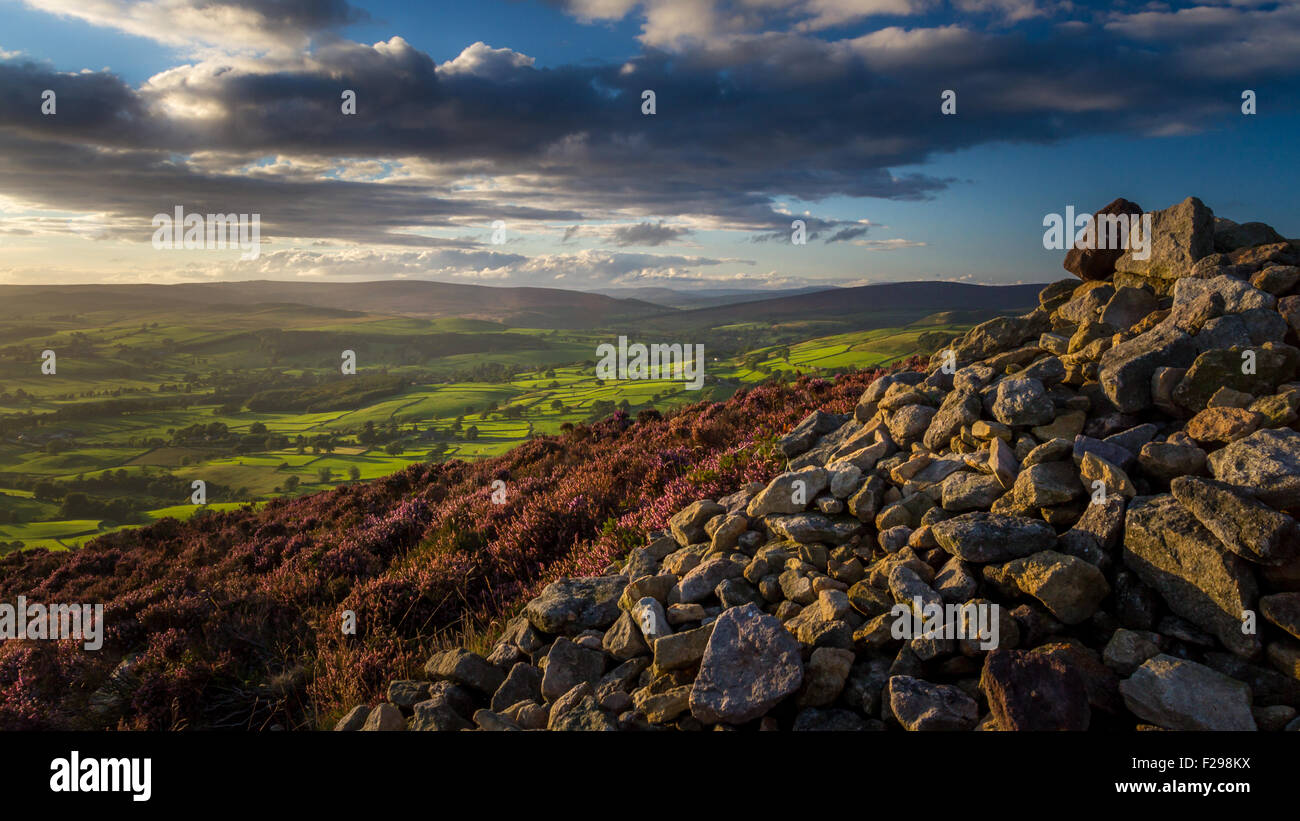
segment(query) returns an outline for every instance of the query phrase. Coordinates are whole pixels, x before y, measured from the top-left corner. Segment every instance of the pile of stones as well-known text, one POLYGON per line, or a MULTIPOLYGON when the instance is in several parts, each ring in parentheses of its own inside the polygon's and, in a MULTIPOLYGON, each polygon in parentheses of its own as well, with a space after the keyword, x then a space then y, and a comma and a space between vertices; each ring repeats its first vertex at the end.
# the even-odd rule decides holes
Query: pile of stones
MULTIPOLYGON (((1046 286, 1032 312, 985 321, 934 355, 927 370, 894 372, 873 382, 851 415, 814 412, 780 440, 788 472, 721 498, 696 500, 601 577, 557 579, 511 621, 488 657, 457 648, 431 657, 420 680, 393 680, 383 704, 357 706, 337 724, 340 730, 1052 730, 1127 729, 1300 730, 1300 536, 1291 512, 1300 509, 1299 351, 1300 241, 1287 241, 1266 225, 1218 219, 1197 198, 1151 214, 1150 253, 1075 248, 1065 258, 1073 277, 1046 286)), ((1119 199, 1098 213, 1142 213, 1135 204, 1119 199)))

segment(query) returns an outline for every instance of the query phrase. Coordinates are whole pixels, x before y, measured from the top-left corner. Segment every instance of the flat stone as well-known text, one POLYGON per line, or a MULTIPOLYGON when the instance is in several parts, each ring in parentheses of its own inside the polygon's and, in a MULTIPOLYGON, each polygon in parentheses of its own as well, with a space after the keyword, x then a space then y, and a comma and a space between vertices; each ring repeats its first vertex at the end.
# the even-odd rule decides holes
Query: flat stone
POLYGON ((1169 730, 1255 731, 1257 727, 1251 712, 1251 691, 1249 686, 1203 665, 1163 654, 1149 659, 1128 679, 1120 683, 1120 692, 1129 710, 1142 719, 1169 730))
POLYGON ((1297 546, 1297 528, 1295 519, 1260 502, 1245 491, 1233 485, 1213 480, 1182 475, 1172 480, 1171 490, 1175 498, 1230 551, 1255 563, 1278 566, 1289 563, 1295 558, 1297 546))
POLYGON ((1300 433, 1293 430, 1263 429, 1236 441, 1210 454, 1208 461, 1211 472, 1216 479, 1248 489, 1259 500, 1277 509, 1285 509, 1300 506, 1300 433))
POLYGON ((940 546, 948 553, 966 560, 979 563, 1005 561, 1047 549, 1055 543, 1056 535, 1051 526, 1042 521, 1020 517, 973 511, 933 524, 933 533, 940 546))
POLYGON ((1256 655, 1261 649, 1258 637, 1242 633, 1242 621, 1247 610, 1255 610, 1257 584, 1248 562, 1231 552, 1184 507, 1171 495, 1150 497, 1143 503, 1134 503, 1127 511, 1123 555, 1125 564, 1160 594, 1172 611, 1215 636, 1226 648, 1246 658, 1256 655))

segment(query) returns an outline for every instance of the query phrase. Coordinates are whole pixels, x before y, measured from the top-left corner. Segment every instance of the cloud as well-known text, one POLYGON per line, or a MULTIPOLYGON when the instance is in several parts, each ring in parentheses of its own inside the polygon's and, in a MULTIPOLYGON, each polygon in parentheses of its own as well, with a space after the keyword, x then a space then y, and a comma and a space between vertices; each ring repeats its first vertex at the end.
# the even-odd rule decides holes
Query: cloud
POLYGON ((665 226, 662 221, 658 223, 641 222, 632 225, 618 226, 613 229, 612 234, 614 243, 621 247, 633 245, 650 246, 655 246, 664 244, 691 233, 688 229, 665 226))
POLYGON ((427 257, 285 257, 294 270, 335 271, 333 258, 414 275, 490 278, 529 275, 551 279, 683 278, 744 265, 720 255, 639 257, 617 249, 660 246, 709 232, 727 231, 756 242, 789 240, 793 216, 780 203, 800 201, 810 240, 882 250, 918 245, 910 240, 868 239, 870 222, 831 217, 821 204, 876 200, 923 201, 941 195, 955 180, 915 170, 936 156, 993 143, 1051 143, 1095 135, 1196 134, 1235 115, 1246 69, 1253 88, 1293 88, 1300 69, 1290 57, 1300 46, 1300 11, 1292 4, 1148 7, 1129 13, 1042 2, 963 0, 945 22, 933 23, 938 4, 919 0, 798 0, 794 2, 683 0, 583 0, 565 4, 570 14, 583 21, 643 20, 643 51, 624 61, 545 66, 504 44, 476 41, 441 65, 399 35, 369 45, 339 38, 332 31, 363 14, 344 2, 30 0, 37 8, 169 42, 204 45, 226 37, 238 53, 204 52, 133 87, 108 71, 69 73, 12 56, 0 62, 0 193, 33 211, 61 212, 47 223, 22 223, 21 230, 70 233, 66 212, 97 215, 108 225, 106 239, 145 241, 151 215, 182 205, 195 211, 262 214, 263 234, 280 249, 322 241, 427 257), (610 246, 569 254, 508 259, 482 245, 492 222, 501 219, 520 242, 610 246), (958 118, 941 117, 939 92, 950 87, 958 92, 958 118), (58 91, 58 116, 42 116, 38 103, 42 89, 58 91), (657 114, 641 115, 641 92, 656 91, 657 114), (356 92, 357 114, 339 110, 345 88, 356 92))
POLYGON ((306 48, 316 35, 351 23, 369 20, 368 13, 341 0, 22 0, 31 8, 156 41, 167 45, 192 48, 200 46, 245 49, 260 51, 306 48))

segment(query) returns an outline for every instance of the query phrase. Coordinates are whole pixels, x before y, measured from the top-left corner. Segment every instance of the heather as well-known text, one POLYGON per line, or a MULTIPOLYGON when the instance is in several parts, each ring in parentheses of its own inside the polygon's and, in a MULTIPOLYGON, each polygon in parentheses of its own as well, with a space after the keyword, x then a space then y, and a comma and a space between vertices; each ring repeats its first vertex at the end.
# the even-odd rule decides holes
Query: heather
POLYGON ((850 412, 877 370, 842 375, 834 381, 810 378, 742 390, 726 402, 696 404, 669 415, 616 416, 554 437, 536 438, 493 460, 419 464, 383 479, 268 505, 108 534, 69 554, 32 550, 0 559, 0 600, 104 603, 104 648, 86 653, 76 641, 11 641, 0 645, 0 727, 9 729, 86 728, 155 729, 308 729, 328 723, 350 705, 376 699, 395 670, 413 671, 440 647, 485 641, 543 584, 561 575, 596 574, 695 498, 715 496, 750 481, 767 481, 785 465, 773 441, 813 409, 850 412), (492 484, 506 482, 506 503, 493 503, 492 484), (343 635, 346 611, 356 614, 356 635, 343 635))

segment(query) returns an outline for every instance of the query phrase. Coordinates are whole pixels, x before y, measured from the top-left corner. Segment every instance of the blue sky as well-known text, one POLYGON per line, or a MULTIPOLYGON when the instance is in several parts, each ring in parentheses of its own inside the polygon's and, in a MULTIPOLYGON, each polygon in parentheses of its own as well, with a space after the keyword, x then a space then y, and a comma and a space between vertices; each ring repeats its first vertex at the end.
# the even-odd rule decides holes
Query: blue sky
POLYGON ((1043 217, 1068 206, 1091 211, 1121 195, 1152 211, 1196 194, 1222 217, 1266 221, 1288 237, 1300 236, 1294 136, 1300 126, 1300 9, 1295 2, 1059 3, 1042 0, 573 0, 455 3, 234 0, 127 3, 123 0, 0 0, 0 282, 182 281, 259 278, 357 280, 399 277, 585 289, 649 286, 770 288, 939 278, 994 283, 1051 281, 1062 276, 1062 252, 1042 249, 1043 217), (254 261, 226 251, 160 252, 151 245, 151 217, 177 207, 261 215, 264 248, 254 261), (345 118, 337 108, 344 87, 358 92, 358 114, 345 118), (957 115, 939 114, 939 93, 957 90, 957 115), (811 241, 791 245, 790 221, 805 219, 811 241), (1256 91, 1258 114, 1241 114, 1241 90, 1256 91), (641 114, 641 91, 655 89, 658 111, 641 114), (45 89, 57 91, 57 113, 39 111, 45 89), (504 245, 490 241, 496 219, 508 226, 504 245))

